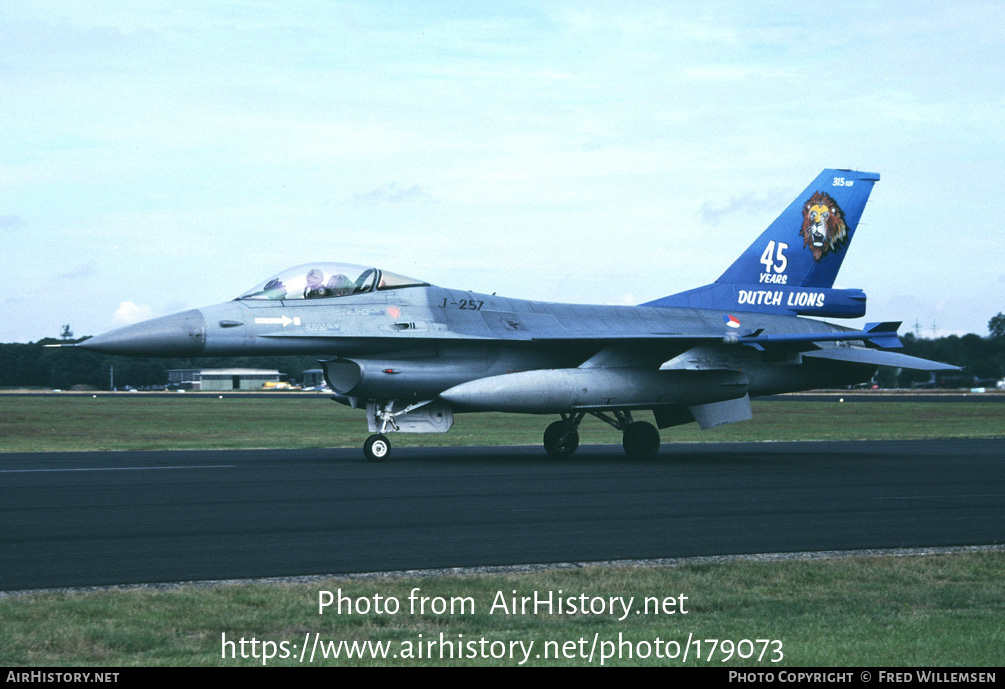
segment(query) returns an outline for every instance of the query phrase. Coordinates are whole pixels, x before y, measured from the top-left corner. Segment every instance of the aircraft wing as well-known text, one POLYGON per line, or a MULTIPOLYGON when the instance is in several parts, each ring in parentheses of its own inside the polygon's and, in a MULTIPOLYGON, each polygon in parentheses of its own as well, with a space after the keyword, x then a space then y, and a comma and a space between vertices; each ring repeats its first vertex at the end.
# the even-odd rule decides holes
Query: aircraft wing
MULTIPOLYGON (((655 361, 660 355, 646 356, 651 352, 648 346, 674 343, 676 347, 719 343, 732 345, 741 344, 759 351, 772 350, 784 350, 812 358, 931 371, 962 370, 958 367, 885 350, 902 346, 896 333, 900 323, 867 324, 862 331, 832 331, 791 334, 767 334, 760 330, 743 334, 647 332, 561 334, 553 336, 531 336, 527 333, 515 333, 510 341, 528 341, 556 344, 582 344, 586 342, 609 345, 617 348, 618 358, 625 361, 655 361), (868 347, 849 346, 820 347, 819 343, 850 341, 863 341, 868 347), (634 343, 644 347, 640 350, 630 348, 634 343)), ((299 339, 321 339, 333 336, 326 333, 269 333, 261 337, 299 339)), ((436 340, 453 339, 490 340, 495 338, 481 336, 466 336, 453 333, 436 333, 436 340)), ((425 341, 422 330, 416 330, 408 339, 425 341)), ((362 335, 359 339, 369 339, 362 335)))
POLYGON ((708 332, 694 333, 649 332, 606 333, 534 337, 534 341, 554 342, 569 341, 609 341, 613 342, 691 340, 708 342, 719 341, 728 344, 743 344, 762 352, 767 347, 779 347, 796 351, 813 349, 819 342, 864 341, 868 346, 880 348, 898 348, 903 346, 896 334, 901 322, 867 323, 863 330, 824 331, 804 333, 768 333, 762 328, 744 333, 712 333, 708 332))
MULTIPOLYGON (((668 333, 626 334, 620 337, 607 335, 599 339, 610 340, 611 345, 618 346, 618 358, 625 361, 642 359, 644 350, 624 350, 633 341, 640 344, 662 342, 693 342, 698 346, 692 350, 707 359, 700 368, 716 368, 731 369, 735 367, 728 357, 722 358, 723 351, 720 347, 710 357, 706 345, 725 344, 742 344, 759 351, 782 350, 813 358, 928 371, 959 371, 960 367, 886 350, 903 346, 897 335, 900 322, 867 323, 862 331, 829 331, 825 332, 764 334, 763 329, 739 335, 728 334, 668 333), (820 343, 836 343, 859 340, 867 346, 835 346, 821 347, 820 343)), ((672 360, 662 364, 661 369, 673 368, 672 360)), ((560 338, 534 338, 538 340, 556 340, 560 338)))

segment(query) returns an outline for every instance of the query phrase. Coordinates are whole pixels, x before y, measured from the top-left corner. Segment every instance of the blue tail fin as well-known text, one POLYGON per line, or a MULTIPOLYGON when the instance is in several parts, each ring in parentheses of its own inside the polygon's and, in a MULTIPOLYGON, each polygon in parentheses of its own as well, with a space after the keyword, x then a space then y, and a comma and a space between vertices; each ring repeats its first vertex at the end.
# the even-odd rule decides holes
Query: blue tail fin
POLYGON ((649 306, 671 306, 854 318, 864 315, 866 296, 861 290, 834 290, 832 286, 858 224, 874 184, 880 179, 877 173, 826 169, 814 180, 713 284, 673 295, 645 304, 649 306))
POLYGON ((822 172, 727 270, 716 282, 731 284, 753 284, 830 288, 833 284, 875 182, 879 180, 879 174, 827 169, 822 172))

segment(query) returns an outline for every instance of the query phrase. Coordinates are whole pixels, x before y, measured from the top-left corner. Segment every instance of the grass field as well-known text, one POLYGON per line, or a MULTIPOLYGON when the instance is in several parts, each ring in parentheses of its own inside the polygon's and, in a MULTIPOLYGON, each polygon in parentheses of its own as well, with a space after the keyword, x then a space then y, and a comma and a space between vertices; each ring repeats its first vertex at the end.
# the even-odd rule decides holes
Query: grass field
POLYGON ((325 580, 308 583, 264 583, 77 593, 47 593, 0 599, 0 665, 186 665, 518 665, 531 648, 526 665, 857 666, 998 666, 1005 634, 1005 554, 999 551, 937 556, 695 564, 672 568, 588 568, 520 574, 325 580), (518 596, 547 595, 635 598, 631 608, 642 614, 602 613, 552 614, 546 608, 521 614, 493 606, 500 594, 510 599, 514 590, 518 596), (318 650, 312 663, 298 658, 303 645, 313 646, 316 633, 323 644, 338 641, 386 644, 388 659, 360 658, 324 658, 318 650), (333 603, 322 616, 318 611, 321 590, 355 600, 398 602, 397 614, 337 614, 333 603), (416 587, 432 608, 436 599, 457 601, 453 612, 412 614, 408 596, 416 587), (675 599, 675 608, 643 608, 644 598, 675 599), (455 658, 440 658, 440 634, 454 645, 455 658), (422 658, 401 657, 429 641, 422 658), (267 661, 262 641, 274 643, 267 661), (711 639, 720 640, 710 663, 711 639), (692 641, 686 663, 682 652, 690 637, 692 641), (225 653, 224 639, 238 642, 225 653))
MULTIPOLYGON (((335 404, 323 396, 306 395, 280 399, 250 395, 180 395, 174 398, 124 394, 120 396, 0 396, 0 452, 106 450, 361 447, 367 433, 364 412, 335 404)), ((753 402, 754 419, 701 432, 694 423, 662 432, 663 443, 690 442, 956 438, 969 437, 1005 437, 1005 403, 842 403, 834 402, 753 402)), ((454 426, 448 434, 397 434, 392 439, 397 446, 540 445, 543 431, 554 417, 488 413, 456 415, 454 426)), ((621 435, 602 422, 587 416, 580 429, 581 442, 619 444, 621 435)), ((635 418, 652 418, 645 412, 635 418)))
MULTIPOLYGON (((996 549, 948 555, 766 561, 702 562, 675 567, 588 567, 517 574, 373 577, 278 583, 247 583, 24 594, 0 597, 0 664, 7 666, 213 666, 262 665, 265 652, 273 654, 268 665, 299 665, 304 644, 340 650, 342 658, 315 656, 314 665, 518 665, 528 649, 526 665, 718 665, 797 666, 999 666, 1005 637, 1005 551, 996 549), (645 597, 686 599, 687 614, 548 614, 489 614, 497 595, 509 596, 519 594, 635 598, 634 613, 645 597), (402 606, 396 614, 318 614, 319 591, 338 591, 355 600, 395 599, 402 606), (470 612, 410 614, 408 598, 415 587, 431 599, 471 599, 470 612), (386 644, 387 659, 347 658, 339 641, 386 644)), ((154 398, 138 395, 17 397, 0 395, 0 447, 6 451, 359 446, 366 435, 364 415, 313 396, 279 400, 250 396, 154 398)), ((835 402, 754 402, 754 420, 704 432, 687 427, 663 431, 664 442, 700 441, 948 438, 1005 436, 1005 404, 845 403, 835 402)), ((396 445, 538 444, 549 417, 486 414, 459 416, 449 435, 397 435, 396 445)), ((583 443, 617 443, 619 434, 592 419, 582 426, 583 443)))

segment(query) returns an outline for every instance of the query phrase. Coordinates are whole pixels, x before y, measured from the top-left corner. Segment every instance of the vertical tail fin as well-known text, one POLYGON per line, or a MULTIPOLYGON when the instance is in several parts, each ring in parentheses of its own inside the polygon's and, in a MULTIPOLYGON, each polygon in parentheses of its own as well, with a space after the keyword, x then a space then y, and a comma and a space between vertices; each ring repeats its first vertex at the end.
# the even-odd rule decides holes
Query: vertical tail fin
POLYGON ((716 282, 730 284, 830 288, 833 284, 875 182, 879 180, 879 174, 846 170, 826 169, 818 176, 726 271, 716 282))
POLYGON ((875 173, 826 169, 818 176, 714 283, 649 302, 644 306, 699 308, 849 318, 856 318, 865 314, 866 294, 858 289, 831 289, 873 187, 880 177, 875 173))

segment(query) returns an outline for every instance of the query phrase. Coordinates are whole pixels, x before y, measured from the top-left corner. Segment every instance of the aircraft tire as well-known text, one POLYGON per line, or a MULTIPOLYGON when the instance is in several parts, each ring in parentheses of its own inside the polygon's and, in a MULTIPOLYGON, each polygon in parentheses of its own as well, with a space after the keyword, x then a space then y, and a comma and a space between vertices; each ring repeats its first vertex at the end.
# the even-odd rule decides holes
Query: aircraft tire
POLYGON ((375 463, 385 461, 389 455, 391 450, 391 445, 387 437, 382 434, 376 434, 368 437, 364 444, 363 448, 364 454, 368 462, 375 463))
POLYGON ((572 431, 566 435, 566 423, 563 421, 556 421, 548 426, 544 434, 544 446, 549 455, 560 458, 570 456, 578 449, 579 439, 578 431, 572 431))
POLYGON ((626 453, 630 458, 642 459, 655 457, 659 451, 660 443, 660 436, 658 431, 651 423, 640 421, 630 424, 625 430, 623 436, 623 446, 626 453))

